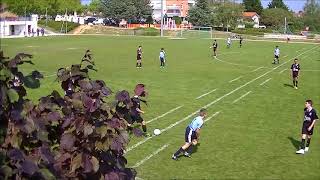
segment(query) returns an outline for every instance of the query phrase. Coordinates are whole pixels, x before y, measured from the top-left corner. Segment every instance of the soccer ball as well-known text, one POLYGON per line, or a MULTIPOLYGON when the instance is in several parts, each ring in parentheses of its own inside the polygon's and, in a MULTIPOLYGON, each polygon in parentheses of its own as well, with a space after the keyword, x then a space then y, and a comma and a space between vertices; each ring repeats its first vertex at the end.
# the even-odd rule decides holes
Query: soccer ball
POLYGON ((154 131, 154 135, 156 135, 156 136, 161 134, 161 133, 160 129, 155 129, 154 131))

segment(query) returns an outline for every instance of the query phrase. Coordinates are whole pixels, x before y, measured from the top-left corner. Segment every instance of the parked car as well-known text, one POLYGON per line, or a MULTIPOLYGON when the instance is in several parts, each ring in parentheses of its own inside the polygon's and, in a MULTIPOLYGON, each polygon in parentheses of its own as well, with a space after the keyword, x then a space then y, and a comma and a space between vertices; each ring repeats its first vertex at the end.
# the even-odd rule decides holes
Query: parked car
POLYGON ((97 20, 95 17, 90 17, 85 19, 85 24, 90 24, 88 25, 93 24, 95 24, 93 22, 97 20))
POLYGON ((97 19, 92 23, 95 25, 99 25, 104 24, 104 19, 100 18, 98 19, 97 19))

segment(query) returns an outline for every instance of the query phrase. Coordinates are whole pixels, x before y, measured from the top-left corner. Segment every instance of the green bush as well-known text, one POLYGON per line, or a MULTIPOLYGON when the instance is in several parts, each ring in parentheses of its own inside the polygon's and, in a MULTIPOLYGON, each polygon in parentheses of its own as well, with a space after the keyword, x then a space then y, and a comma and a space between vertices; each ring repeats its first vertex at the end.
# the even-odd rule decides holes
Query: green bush
POLYGON ((146 28, 138 27, 140 28, 135 28, 134 31, 134 35, 147 36, 159 36, 160 34, 160 30, 159 30, 155 28, 146 28))
MULTIPOLYGON (((57 32, 60 32, 61 31, 61 27, 63 22, 61 20, 60 22, 51 20, 49 22, 48 20, 47 26, 57 32)), ((79 26, 79 24, 71 22, 67 22, 67 32, 69 32, 73 30, 79 26)), ((38 24, 42 26, 45 26, 46 25, 46 21, 45 20, 42 20, 38 21, 38 24)), ((65 32, 65 23, 64 25, 63 32, 65 32)))
POLYGON ((241 34, 256 35, 264 35, 264 33, 272 33, 272 30, 270 29, 262 29, 252 28, 248 28, 246 29, 236 29, 231 31, 234 33, 241 34))
POLYGON ((244 21, 245 28, 253 28, 254 24, 255 23, 251 22, 244 21))
POLYGON ((182 21, 181 17, 177 16, 175 16, 174 15, 173 20, 175 20, 175 24, 178 25, 179 25, 183 22, 182 21))

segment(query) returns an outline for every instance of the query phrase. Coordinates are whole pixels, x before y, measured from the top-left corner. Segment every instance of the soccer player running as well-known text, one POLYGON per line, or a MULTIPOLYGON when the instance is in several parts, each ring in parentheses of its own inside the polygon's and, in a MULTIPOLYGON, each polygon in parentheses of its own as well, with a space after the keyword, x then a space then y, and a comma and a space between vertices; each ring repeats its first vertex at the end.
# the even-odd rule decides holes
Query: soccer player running
POLYGON ((159 57, 160 61, 160 68, 164 68, 165 66, 165 53, 164 48, 161 48, 159 57))
POLYGON ((242 47, 242 43, 243 39, 241 35, 240 37, 240 42, 239 40, 240 49, 242 47))
POLYGON ((300 146, 300 148, 297 152, 296 150, 296 154, 304 154, 304 153, 309 151, 309 149, 311 138, 315 124, 316 120, 318 120, 318 115, 317 117, 316 111, 312 106, 312 100, 306 100, 305 104, 304 115, 304 119, 302 127, 302 138, 300 146), (307 136, 307 142, 305 147, 305 142, 307 136))
POLYGON ((141 124, 142 129, 145 136, 150 136, 147 132, 146 122, 144 120, 140 115, 145 113, 141 108, 140 103, 141 101, 145 103, 147 102, 139 98, 142 97, 144 97, 146 94, 144 90, 144 84, 138 84, 135 89, 135 95, 131 98, 132 104, 131 108, 130 109, 131 123, 136 122, 140 124, 141 124), (140 90, 141 89, 143 90, 140 90))
POLYGON ((137 57, 136 68, 142 68, 142 48, 140 45, 137 50, 137 57))
POLYGON ((273 64, 279 64, 280 50, 278 46, 277 45, 274 51, 274 60, 273 64))
POLYGON ((292 74, 293 81, 293 85, 295 89, 298 89, 298 79, 300 68, 300 64, 298 63, 298 59, 296 58, 295 57, 294 62, 291 66, 292 74))
POLYGON ((207 110, 205 109, 201 109, 198 116, 195 118, 193 120, 187 127, 185 133, 185 144, 178 149, 172 156, 172 159, 176 161, 179 155, 179 154, 183 152, 185 157, 190 157, 191 154, 194 146, 198 143, 200 135, 200 130, 202 126, 207 115, 207 110))
POLYGON ((216 53, 218 45, 218 44, 216 40, 214 40, 212 47, 209 48, 213 48, 213 54, 215 58, 217 55, 216 53))

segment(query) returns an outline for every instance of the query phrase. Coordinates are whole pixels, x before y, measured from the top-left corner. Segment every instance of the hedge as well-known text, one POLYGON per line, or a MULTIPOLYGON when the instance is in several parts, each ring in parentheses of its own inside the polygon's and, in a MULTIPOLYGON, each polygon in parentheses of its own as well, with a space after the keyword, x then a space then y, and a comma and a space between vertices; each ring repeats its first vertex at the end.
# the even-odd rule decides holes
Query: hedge
POLYGON ((160 34, 160 30, 155 28, 146 28, 138 27, 140 28, 135 28, 134 31, 134 35, 145 36, 159 36, 160 34))
MULTIPOLYGON (((57 32, 60 32, 61 31, 61 27, 63 22, 61 21, 54 21, 50 20, 49 22, 48 20, 47 26, 57 32)), ((67 32, 69 32, 73 30, 79 26, 79 24, 71 22, 67 22, 67 32)), ((44 26, 46 25, 46 21, 44 20, 39 20, 38 23, 39 25, 44 26)), ((63 32, 65 32, 65 27, 63 28, 63 32)), ((65 26, 65 24, 63 25, 65 26)))
POLYGON ((272 30, 270 29, 263 29, 251 28, 247 28, 245 29, 236 29, 231 31, 234 33, 241 34, 256 35, 264 35, 264 33, 272 33, 272 30))

